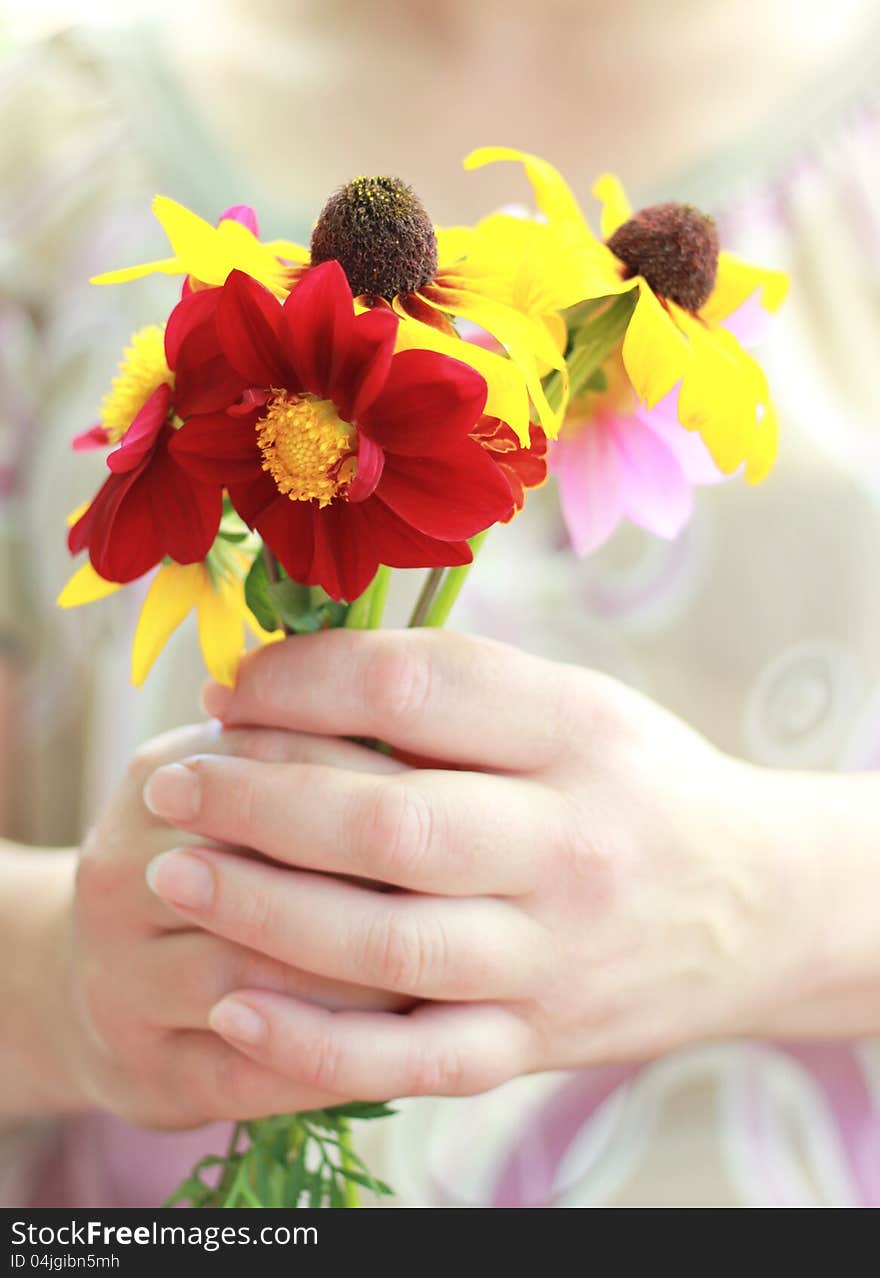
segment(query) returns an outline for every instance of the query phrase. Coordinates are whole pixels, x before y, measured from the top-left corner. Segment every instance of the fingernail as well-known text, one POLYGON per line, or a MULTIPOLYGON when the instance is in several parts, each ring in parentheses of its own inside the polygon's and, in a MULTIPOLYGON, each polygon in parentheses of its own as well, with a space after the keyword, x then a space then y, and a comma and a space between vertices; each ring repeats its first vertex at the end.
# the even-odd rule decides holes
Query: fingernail
POLYGON ((174 821, 189 821, 197 815, 200 804, 200 779, 193 769, 182 764, 172 764, 160 768, 148 779, 143 792, 144 802, 150 811, 161 818, 174 821))
POLYGON ((209 1023, 212 1029, 225 1038, 249 1044, 256 1044, 264 1040, 268 1034, 268 1027, 265 1018, 251 1006, 233 997, 228 997, 213 1007, 209 1015, 209 1023))
POLYGON ((214 682, 208 682, 203 688, 201 694, 201 706, 205 714, 222 721, 228 712, 233 696, 233 689, 214 682))
POLYGON ((210 905, 214 895, 214 875, 204 860, 187 852, 175 850, 163 853, 151 860, 146 869, 147 884, 154 893, 170 904, 192 909, 205 909, 210 905))

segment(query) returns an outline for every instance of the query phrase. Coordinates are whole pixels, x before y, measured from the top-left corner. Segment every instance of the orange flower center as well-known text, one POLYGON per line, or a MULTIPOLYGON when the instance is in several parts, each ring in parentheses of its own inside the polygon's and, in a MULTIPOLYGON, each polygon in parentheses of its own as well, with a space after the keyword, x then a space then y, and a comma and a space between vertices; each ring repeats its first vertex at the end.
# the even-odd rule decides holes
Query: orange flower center
POLYGON ((270 403, 266 415, 257 422, 258 441, 263 457, 262 465, 272 476, 280 492, 294 501, 317 501, 320 507, 327 506, 348 487, 356 472, 354 449, 356 432, 353 426, 339 419, 333 402, 307 394, 289 396, 285 391, 277 391, 270 403))

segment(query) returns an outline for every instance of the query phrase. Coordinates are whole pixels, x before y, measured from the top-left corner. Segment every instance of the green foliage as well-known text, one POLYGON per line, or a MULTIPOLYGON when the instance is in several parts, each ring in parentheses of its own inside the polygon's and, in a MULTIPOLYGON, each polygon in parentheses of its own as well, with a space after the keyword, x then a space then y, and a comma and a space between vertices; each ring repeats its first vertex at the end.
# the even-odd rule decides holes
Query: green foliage
POLYGON ((331 1109, 269 1118, 236 1126, 226 1157, 211 1156, 203 1158, 163 1205, 169 1207, 185 1202, 192 1208, 305 1208, 358 1206, 355 1185, 381 1197, 393 1192, 387 1184, 373 1176, 352 1147, 348 1127, 349 1119, 368 1121, 386 1117, 396 1112, 384 1103, 354 1102, 331 1109), (246 1147, 238 1149, 244 1137, 246 1147))
POLYGON ((320 588, 304 586, 289 578, 279 566, 277 580, 271 580, 265 554, 259 554, 254 560, 245 582, 245 597, 249 608, 261 626, 270 631, 282 628, 293 634, 313 633, 343 626, 349 605, 331 600, 320 588))

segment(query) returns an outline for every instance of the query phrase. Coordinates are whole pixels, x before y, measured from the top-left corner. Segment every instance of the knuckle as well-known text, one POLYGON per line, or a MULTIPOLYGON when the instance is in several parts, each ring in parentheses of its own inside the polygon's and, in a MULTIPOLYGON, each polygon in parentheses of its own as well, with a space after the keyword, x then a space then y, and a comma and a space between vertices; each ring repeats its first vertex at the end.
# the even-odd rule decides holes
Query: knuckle
POLYGON ((370 872, 391 882, 406 881, 426 857, 433 842, 434 818, 432 806, 425 795, 407 779, 392 776, 380 782, 371 795, 359 824, 364 858, 370 872))
POLYGON ((222 873, 218 877, 218 887, 216 912, 222 922, 243 946, 258 950, 268 949, 277 938, 277 904, 271 896, 261 889, 247 892, 223 892, 222 873))
POLYGON ((363 675, 363 701, 371 722, 394 725, 404 723, 419 716, 427 706, 431 683, 431 664, 428 645, 414 643, 411 639, 396 638, 378 640, 372 653, 365 663, 363 675))
POLYGON ((441 926, 391 908, 378 916, 366 932, 365 961, 368 970, 375 973, 379 985, 402 993, 425 994, 441 985, 448 965, 448 945, 445 931, 441 926))
POLYGON ((441 1050, 432 1050, 428 1045, 418 1044, 411 1049, 406 1069, 408 1084, 407 1090, 410 1095, 441 1096, 451 1096, 468 1094, 467 1075, 462 1054, 456 1044, 449 1044, 441 1050))
POLYGON ((306 1044, 299 1068, 302 1083, 320 1092, 335 1094, 341 1094, 340 1079, 343 1060, 343 1055, 338 1038, 328 1031, 323 1031, 306 1044))

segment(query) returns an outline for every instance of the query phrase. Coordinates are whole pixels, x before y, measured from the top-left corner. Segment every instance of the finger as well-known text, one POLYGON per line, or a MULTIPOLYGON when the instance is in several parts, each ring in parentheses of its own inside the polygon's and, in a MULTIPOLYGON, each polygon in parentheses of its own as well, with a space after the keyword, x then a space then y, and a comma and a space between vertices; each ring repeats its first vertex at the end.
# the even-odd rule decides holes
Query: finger
POLYGON ((127 997, 138 1006, 147 1022, 161 1029, 208 1029, 208 1015, 213 1005, 228 993, 243 987, 263 989, 315 1003, 332 1010, 344 1009, 399 1011, 411 1007, 412 999, 360 985, 347 984, 297 969, 213 935, 191 930, 144 942, 133 957, 133 970, 127 983, 127 997))
POLYGON ((208 1031, 179 1030, 168 1035, 167 1072, 162 1089, 167 1105, 166 1126, 193 1126, 195 1114, 198 1124, 213 1121, 245 1121, 287 1113, 304 1112, 340 1104, 351 1098, 293 1082, 287 1076, 250 1059, 237 1048, 208 1031))
MULTIPOLYGON (((234 757, 271 764, 311 764, 329 768, 344 768, 350 771, 390 775, 405 771, 404 765, 374 750, 346 741, 287 731, 261 728, 242 728, 223 730, 216 724, 177 730, 156 738, 140 751, 129 775, 138 785, 137 802, 140 806, 145 783, 158 767, 169 766, 186 757, 190 747, 197 752, 208 751, 211 757, 224 758, 234 757)), ((143 867, 157 855, 172 846, 190 841, 194 836, 181 826, 178 833, 168 832, 168 821, 147 809, 148 828, 140 839, 135 857, 128 832, 131 822, 102 822, 102 835, 106 844, 106 832, 117 824, 126 835, 124 846, 115 842, 103 849, 98 873, 108 880, 98 898, 117 900, 116 889, 123 886, 121 877, 132 878, 132 860, 136 863, 133 878, 143 919, 149 927, 174 930, 189 926, 144 888, 143 867)), ((251 847, 247 841, 235 839, 232 829, 220 825, 215 839, 221 843, 239 842, 251 847)), ((133 796, 127 791, 124 802, 130 805, 133 796)))
POLYGON ((261 1064, 303 1086, 373 1100, 422 1095, 462 1096, 486 1091, 531 1068, 528 1030, 512 1011, 493 1004, 458 1005, 421 1005, 406 1015, 354 1012, 331 1012, 276 995, 247 990, 221 1001, 211 1012, 211 1024, 216 1033, 261 1064))
POLYGON ((372 632, 341 629, 268 646, 243 659, 235 690, 211 684, 204 695, 205 705, 227 724, 264 724, 316 733, 374 738, 429 758, 495 769, 525 771, 549 767, 565 749, 575 746, 572 709, 579 684, 572 668, 540 660, 503 645, 436 630, 372 632))
POLYGON ((148 869, 149 883, 162 899, 201 927, 289 965, 338 980, 377 987, 419 998, 525 998, 541 979, 549 956, 543 930, 511 903, 494 899, 455 899, 381 892, 321 875, 267 865, 206 848, 180 850, 160 856, 148 869))
POLYGON ((415 890, 448 895, 523 895, 535 889, 540 876, 543 849, 561 820, 552 792, 536 782, 477 773, 410 770, 384 777, 313 765, 260 764, 250 760, 204 755, 157 771, 144 789, 147 804, 181 829, 223 842, 254 848, 276 860, 304 868, 357 876, 415 890))

